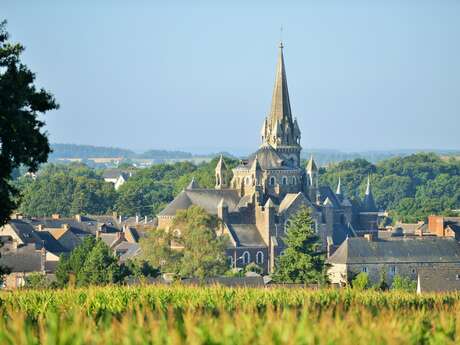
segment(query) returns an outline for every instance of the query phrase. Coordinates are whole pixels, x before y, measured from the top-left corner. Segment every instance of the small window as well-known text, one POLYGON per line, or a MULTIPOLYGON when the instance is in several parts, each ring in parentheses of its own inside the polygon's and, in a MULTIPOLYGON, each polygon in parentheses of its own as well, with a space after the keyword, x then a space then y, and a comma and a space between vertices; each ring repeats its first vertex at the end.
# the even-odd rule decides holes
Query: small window
POLYGON ((242 256, 242 260, 244 265, 249 264, 250 260, 250 253, 247 251, 245 251, 242 256))
POLYGON ((256 263, 259 264, 263 264, 264 262, 264 255, 262 251, 258 251, 256 255, 256 263))
POLYGON ((284 176, 282 178, 282 183, 283 185, 287 185, 287 178, 288 177, 284 176))
POLYGON ((460 280, 460 274, 456 274, 456 280, 460 280))
POLYGON ((231 256, 229 256, 227 257, 229 266, 232 267, 234 266, 233 261, 233 257, 231 256))
POLYGON ((292 184, 295 185, 297 184, 297 180, 295 176, 293 176, 292 179, 292 184))
POLYGON ((412 268, 411 271, 412 274, 415 274, 416 273, 416 269, 414 268, 412 268))
POLYGON ((250 177, 249 176, 245 178, 245 184, 249 186, 250 184, 250 177))
POLYGON ((270 176, 269 183, 270 185, 274 186, 276 182, 276 179, 273 175, 271 178, 270 176))
POLYGON ((365 265, 364 267, 362 267, 361 271, 364 273, 368 273, 368 269, 365 265))
POLYGON ((396 274, 396 266, 390 266, 390 274, 392 275, 396 274))

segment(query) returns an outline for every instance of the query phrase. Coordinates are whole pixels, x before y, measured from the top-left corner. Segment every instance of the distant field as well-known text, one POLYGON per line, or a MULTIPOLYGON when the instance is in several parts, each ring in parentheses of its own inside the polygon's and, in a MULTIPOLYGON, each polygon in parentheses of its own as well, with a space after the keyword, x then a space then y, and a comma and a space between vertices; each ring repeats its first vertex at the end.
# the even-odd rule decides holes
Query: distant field
POLYGON ((217 287, 113 287, 48 291, 21 291, 0 293, 0 344, 223 344, 419 344, 458 344, 460 340, 460 321, 457 317, 460 311, 460 294, 452 294, 419 296, 403 293, 360 292, 349 290, 326 290, 314 291, 300 288, 290 289, 275 288, 271 289, 236 289, 217 287))

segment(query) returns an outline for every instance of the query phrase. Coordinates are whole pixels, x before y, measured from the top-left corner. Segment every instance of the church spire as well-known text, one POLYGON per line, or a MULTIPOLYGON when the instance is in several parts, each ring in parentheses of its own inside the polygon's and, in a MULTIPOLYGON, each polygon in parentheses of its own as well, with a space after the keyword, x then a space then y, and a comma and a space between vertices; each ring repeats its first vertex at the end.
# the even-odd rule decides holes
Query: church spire
POLYGON ((300 147, 300 131, 297 122, 293 120, 291 110, 283 52, 284 46, 280 41, 278 59, 276 70, 275 79, 270 110, 262 128, 262 136, 263 144, 268 144, 275 148, 282 146, 289 146, 300 147))
POLYGON ((339 175, 339 177, 336 191, 336 195, 342 195, 341 186, 341 179, 339 175))
POLYGON ((377 211, 377 207, 375 202, 371 188, 370 179, 370 175, 368 175, 367 183, 364 200, 363 201, 364 210, 368 212, 375 212, 377 211))

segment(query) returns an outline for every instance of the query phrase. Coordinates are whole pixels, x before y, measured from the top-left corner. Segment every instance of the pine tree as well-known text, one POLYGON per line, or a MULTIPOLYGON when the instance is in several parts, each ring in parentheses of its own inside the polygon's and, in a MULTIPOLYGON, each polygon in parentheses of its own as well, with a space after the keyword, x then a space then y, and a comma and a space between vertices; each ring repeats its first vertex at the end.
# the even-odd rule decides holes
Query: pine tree
POLYGON ((305 283, 310 284, 317 283, 322 284, 326 282, 326 272, 325 257, 323 252, 321 252, 321 244, 318 237, 315 232, 314 221, 308 208, 303 207, 294 215, 289 220, 285 234, 283 238, 286 248, 283 252, 277 259, 273 279, 278 282, 291 283, 305 283))

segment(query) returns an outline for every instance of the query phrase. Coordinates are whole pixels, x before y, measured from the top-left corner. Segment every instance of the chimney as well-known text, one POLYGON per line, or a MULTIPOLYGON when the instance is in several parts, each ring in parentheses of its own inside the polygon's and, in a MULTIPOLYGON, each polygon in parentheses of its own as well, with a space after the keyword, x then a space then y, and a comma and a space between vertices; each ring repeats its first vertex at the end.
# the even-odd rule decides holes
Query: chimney
POLYGON ((118 222, 121 223, 122 221, 122 217, 120 214, 118 217, 118 222))
POLYGON ((54 220, 56 220, 60 219, 60 214, 55 213, 57 214, 52 214, 52 217, 50 217, 54 220))
POLYGON ((81 215, 80 214, 76 214, 75 217, 75 218, 77 222, 81 222, 81 215))
POLYGON ((71 228, 69 224, 63 224, 63 229, 66 230, 70 230, 70 228, 71 228))
POLYGON ((147 216, 144 216, 144 224, 147 224, 148 223, 148 219, 147 216))
POLYGON ((112 215, 114 218, 118 218, 118 212, 114 211, 112 214, 112 215))
POLYGON ((135 223, 138 224, 139 222, 139 214, 136 214, 135 219, 135 223))
POLYGON ((98 230, 96 232, 96 239, 99 239, 101 236, 101 232, 102 231, 98 230))
POLYGON ((43 231, 44 229, 44 225, 42 224, 38 224, 37 229, 39 231, 43 231))

